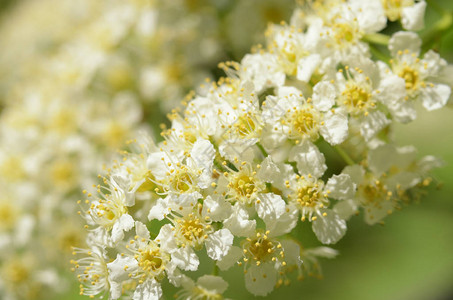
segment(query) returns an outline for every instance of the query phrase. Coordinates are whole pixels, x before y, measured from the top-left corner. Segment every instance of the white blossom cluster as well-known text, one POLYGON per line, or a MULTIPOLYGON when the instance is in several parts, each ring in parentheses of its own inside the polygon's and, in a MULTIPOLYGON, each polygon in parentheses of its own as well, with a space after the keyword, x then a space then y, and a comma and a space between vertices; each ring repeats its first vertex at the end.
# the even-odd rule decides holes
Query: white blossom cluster
POLYGON ((87 249, 74 249, 79 258, 72 261, 80 284, 81 294, 119 299, 159 299, 163 296, 162 283, 167 281, 182 290, 174 296, 178 299, 222 299, 228 283, 217 273, 233 268, 243 268, 246 289, 254 295, 265 296, 278 286, 288 282, 292 271, 300 278, 321 273, 318 258, 334 258, 337 251, 326 246, 337 242, 345 235, 349 218, 360 213, 367 224, 381 223, 386 216, 419 197, 431 181, 429 171, 442 163, 431 155, 418 159, 415 147, 398 145, 391 137, 393 123, 409 123, 416 118, 415 107, 419 102, 429 111, 443 107, 449 99, 451 88, 443 83, 448 64, 433 51, 420 54, 421 40, 414 31, 422 27, 425 1, 316 1, 295 11, 289 24, 272 25, 266 33, 267 43, 244 57, 240 63, 232 62, 220 64, 228 75, 183 103, 186 109, 170 113, 171 127, 162 131, 162 142, 155 142, 145 135, 129 142, 130 150, 114 163, 101 183, 79 203, 88 228, 87 249), (389 61, 377 60, 371 53, 372 44, 368 42, 380 36, 387 22, 400 20, 403 28, 388 39, 389 61), (295 226, 309 226, 320 243, 320 247, 305 249, 303 238, 294 234, 295 226), (189 275, 203 264, 215 262, 214 275, 205 275, 194 281, 189 275), (212 261, 199 260, 206 254, 212 261))
POLYGON ((96 181, 96 174, 120 147, 140 129, 150 132, 149 125, 144 121, 161 113, 171 100, 181 98, 198 78, 205 78, 223 54, 219 46, 224 42, 220 33, 221 20, 207 0, 203 9, 191 7, 189 1, 107 0, 100 1, 82 0, 24 0, 19 2, 0 21, 0 132, 0 291, 0 298, 7 300, 24 299, 40 299, 50 297, 50 291, 63 292, 69 287, 65 272, 72 246, 83 247, 86 233, 77 211, 76 201, 82 197, 82 188, 96 181))

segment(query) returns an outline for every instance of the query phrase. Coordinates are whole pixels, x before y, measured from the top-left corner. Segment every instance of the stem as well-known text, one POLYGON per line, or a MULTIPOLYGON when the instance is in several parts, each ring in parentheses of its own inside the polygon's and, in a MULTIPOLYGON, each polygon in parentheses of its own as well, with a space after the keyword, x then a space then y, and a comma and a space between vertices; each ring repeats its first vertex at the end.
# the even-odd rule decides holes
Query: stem
POLYGON ((384 34, 378 33, 369 33, 371 34, 366 34, 363 38, 363 40, 367 42, 376 44, 383 45, 387 46, 389 42, 390 37, 384 34))
POLYGON ((387 63, 389 62, 390 58, 386 55, 379 49, 373 45, 371 44, 369 44, 370 50, 373 55, 380 60, 387 63))
POLYGON ((217 276, 218 276, 219 272, 219 268, 215 262, 214 261, 214 266, 212 271, 212 275, 217 276))
POLYGON ((338 145, 332 147, 337 151, 337 152, 343 159, 348 165, 354 165, 355 163, 353 159, 338 145))
POLYGON ((260 143, 256 143, 257 146, 265 158, 269 155, 268 154, 264 148, 260 143))
POLYGON ((225 172, 226 170, 220 162, 216 159, 214 159, 214 164, 220 171, 225 172))

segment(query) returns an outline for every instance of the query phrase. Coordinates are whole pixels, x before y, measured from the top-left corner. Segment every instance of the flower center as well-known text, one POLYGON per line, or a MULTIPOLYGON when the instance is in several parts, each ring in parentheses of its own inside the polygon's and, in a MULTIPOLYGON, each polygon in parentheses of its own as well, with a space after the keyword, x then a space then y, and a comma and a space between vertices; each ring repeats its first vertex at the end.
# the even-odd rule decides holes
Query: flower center
POLYGON ((144 272, 148 277, 158 277, 162 273, 165 268, 166 259, 162 255, 158 246, 150 243, 148 247, 144 250, 140 249, 137 251, 140 253, 138 259, 138 265, 144 272))
POLYGON ((357 82, 350 81, 346 85, 345 89, 343 90, 342 95, 343 104, 347 109, 349 113, 356 115, 364 114, 365 116, 368 115, 368 110, 375 107, 375 101, 373 101, 369 86, 360 86, 357 82))
POLYGON ((175 174, 171 180, 171 184, 170 185, 172 190, 179 193, 186 193, 192 191, 192 185, 193 187, 195 181, 193 178, 192 174, 185 170, 179 170, 175 172, 175 174))
POLYGON ((407 66, 405 66, 397 75, 405 80, 405 86, 407 91, 409 92, 417 89, 418 88, 419 80, 419 73, 412 68, 407 66))
POLYGON ((118 218, 119 219, 123 214, 127 213, 127 207, 118 203, 114 201, 110 200, 99 199, 97 203, 96 202, 91 204, 90 208, 86 213, 92 217, 93 221, 109 230, 112 228, 118 218))
POLYGON ((300 176, 297 183, 296 192, 287 196, 291 201, 295 202, 297 206, 301 212, 301 220, 304 222, 308 215, 308 220, 314 220, 318 217, 312 215, 319 209, 328 206, 329 202, 327 198, 329 194, 323 191, 324 182, 320 180, 314 180, 312 181, 300 176))
POLYGON ((201 249, 204 241, 208 236, 208 234, 212 232, 212 228, 210 224, 206 223, 199 215, 194 213, 191 213, 184 217, 185 218, 176 219, 175 224, 176 231, 175 235, 179 240, 182 246, 184 247, 187 245, 193 247, 197 249, 201 249))
POLYGON ((257 232, 256 237, 252 239, 248 238, 244 241, 242 246, 244 255, 245 256, 244 261, 247 262, 250 260, 254 261, 258 265, 270 261, 276 261, 279 257, 284 258, 284 253, 280 243, 272 240, 268 237, 269 231, 264 232, 257 232))
POLYGON ((260 128, 258 121, 251 113, 246 113, 248 114, 241 115, 238 119, 234 124, 233 126, 236 134, 240 136, 242 138, 247 138, 245 137, 252 135, 256 130, 257 132, 260 128))
POLYGON ((256 197, 258 192, 262 191, 264 188, 264 184, 256 176, 257 172, 253 171, 250 165, 245 164, 240 167, 238 172, 231 171, 228 175, 229 182, 227 186, 228 190, 227 194, 232 198, 234 198, 230 200, 240 201, 244 204, 252 204, 256 197))
POLYGON ((304 136, 308 136, 314 139, 318 137, 317 130, 317 122, 313 114, 313 110, 307 109, 302 109, 300 110, 295 110, 291 116, 291 121, 292 129, 290 133, 295 136, 303 137, 304 136))
POLYGON ((4 270, 5 274, 4 278, 8 280, 14 286, 28 281, 30 277, 30 270, 23 264, 19 262, 12 262, 6 266, 6 269, 4 270))
POLYGON ((313 186, 308 186, 301 188, 298 189, 297 194, 297 202, 303 207, 309 207, 313 208, 323 200, 323 195, 319 192, 318 187, 317 185, 313 186))
POLYGON ((0 173, 2 177, 13 182, 18 181, 23 179, 27 176, 23 167, 23 163, 20 157, 15 156, 11 156, 0 164, 0 173))
POLYGON ((235 177, 233 181, 230 185, 230 187, 234 189, 238 195, 242 198, 243 197, 250 198, 252 194, 255 190, 255 185, 254 178, 248 176, 244 174, 242 174, 236 177, 235 177))
POLYGON ((75 166, 69 161, 57 161, 53 166, 51 170, 51 176, 56 185, 60 187, 64 187, 71 184, 75 179, 76 175, 74 171, 75 171, 75 166))
POLYGON ((401 12, 403 7, 411 6, 415 3, 414 2, 413 0, 381 0, 383 7, 388 18, 391 22, 398 20, 401 16, 401 12))
MULTIPOLYGON (((148 170, 143 176, 141 179, 143 179, 144 177, 145 180, 140 186, 137 190, 137 192, 140 192, 153 191, 158 187, 155 182, 155 178, 153 174, 148 170)), ((141 181, 137 179, 139 178, 134 178, 138 181, 141 181)))
POLYGON ((392 196, 392 192, 388 190, 386 186, 384 185, 382 181, 376 180, 360 186, 359 187, 358 192, 361 197, 362 201, 364 205, 371 205, 376 207, 380 207, 383 200, 390 200, 392 196))
POLYGON ((14 227, 15 221, 16 223, 18 213, 16 207, 15 207, 8 202, 0 202, 0 221, 1 219, 0 225, 0 229, 1 231, 11 229, 14 227))
POLYGON ((193 300, 194 299, 207 300, 222 300, 223 298, 221 294, 211 292, 201 287, 197 286, 195 286, 192 291, 192 296, 194 296, 193 300))
POLYGON ((335 17, 333 23, 331 26, 332 30, 333 30, 332 35, 336 47, 342 48, 347 46, 348 44, 355 43, 361 38, 360 33, 356 21, 352 22, 342 20, 338 17, 335 17))

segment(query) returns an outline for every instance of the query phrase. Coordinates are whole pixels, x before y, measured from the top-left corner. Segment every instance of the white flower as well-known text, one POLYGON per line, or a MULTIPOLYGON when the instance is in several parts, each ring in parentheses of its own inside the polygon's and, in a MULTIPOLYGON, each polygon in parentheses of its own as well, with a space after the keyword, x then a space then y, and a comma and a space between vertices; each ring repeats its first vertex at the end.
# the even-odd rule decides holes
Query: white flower
POLYGON ((341 68, 336 77, 336 83, 338 91, 337 102, 338 106, 343 107, 348 113, 350 117, 350 126, 359 126, 361 135, 368 141, 386 126, 390 123, 383 112, 377 109, 377 104, 379 100, 380 88, 380 79, 377 66, 369 59, 362 58, 357 60, 353 63, 354 68, 346 66, 344 72, 341 68))
POLYGON ((294 242, 287 240, 280 240, 272 236, 271 231, 257 231, 256 234, 249 237, 242 242, 243 258, 239 264, 243 264, 245 271, 245 282, 247 290, 253 294, 259 296, 265 296, 272 291, 277 284, 279 278, 283 277, 284 271, 292 266, 299 266, 301 262, 298 252, 291 249, 294 242), (285 248, 286 245, 289 249, 285 248))
POLYGON ((74 249, 74 254, 80 254, 87 255, 77 260, 70 260, 73 265, 72 271, 76 272, 78 280, 81 284, 80 290, 81 294, 89 296, 94 296, 98 294, 110 290, 110 284, 108 280, 108 272, 106 260, 106 254, 105 250, 98 247, 93 247, 90 249, 74 249))
POLYGON ((181 300, 185 299, 190 300, 202 299, 211 300, 220 300, 224 299, 222 295, 226 290, 228 288, 228 284, 225 280, 218 276, 209 275, 205 275, 198 278, 196 282, 184 275, 182 282, 182 286, 183 290, 179 291, 175 296, 176 299, 181 300))
POLYGON ((395 21, 400 19, 404 29, 409 30, 421 30, 424 26, 424 18, 426 3, 424 0, 419 1, 413 0, 404 0, 400 1, 388 0, 382 0, 382 7, 384 8, 386 15, 390 21, 395 21))
POLYGON ((283 85, 285 80, 285 74, 279 63, 278 58, 275 54, 267 53, 257 53, 255 54, 249 54, 245 55, 241 62, 240 78, 245 81, 249 81, 253 82, 255 88, 258 93, 270 87, 277 87, 283 85))
POLYGON ((355 193, 355 186, 348 174, 333 175, 325 186, 323 181, 309 174, 305 176, 296 175, 293 180, 289 180, 285 183, 287 190, 289 203, 292 208, 300 211, 302 221, 308 220, 312 222, 312 228, 315 234, 320 241, 325 244, 330 244, 335 243, 345 235, 346 231, 346 224, 344 220, 340 218, 334 210, 329 209, 330 203, 329 198, 340 200, 348 200, 353 198, 355 193))
POLYGON ((147 300, 148 299, 160 299, 162 293, 159 281, 166 277, 172 277, 175 269, 175 263, 170 253, 174 251, 173 245, 171 242, 171 236, 162 229, 159 235, 155 240, 151 240, 149 231, 143 223, 136 222, 136 235, 126 248, 129 250, 122 255, 118 254, 115 260, 107 264, 109 273, 110 293, 112 299, 117 299, 121 297, 122 293, 122 283, 126 281, 133 280, 138 284, 134 292, 133 299, 147 300))
POLYGON ((390 68, 382 64, 380 65, 383 73, 393 73, 404 80, 406 93, 402 98, 386 103, 394 115, 398 116, 402 116, 403 120, 413 120, 415 116, 413 105, 413 101, 421 101, 424 107, 429 111, 441 108, 446 105, 451 93, 451 88, 447 85, 442 83, 438 83, 439 78, 448 64, 433 51, 428 51, 423 58, 419 58, 421 42, 420 38, 414 33, 410 32, 397 32, 391 38, 389 42, 389 50, 391 51, 393 58, 390 65, 390 68))
POLYGON ((305 141, 292 148, 289 154, 289 162, 296 162, 297 168, 301 174, 310 174, 316 177, 321 177, 327 169, 325 162, 325 158, 323 154, 319 150, 316 146, 309 141, 305 141))
MULTIPOLYGON (((357 186, 357 192, 353 200, 337 204, 334 210, 343 218, 347 219, 358 210, 359 206, 363 208, 366 222, 371 225, 377 223, 400 207, 407 197, 406 192, 420 184, 425 174, 423 168, 423 160, 417 163, 416 156, 416 150, 412 147, 402 147, 398 148, 393 145, 388 144, 384 144, 370 151, 368 157, 369 171, 358 165, 348 166, 343 170, 343 174, 348 174, 357 186)), ((433 163, 428 163, 428 170, 439 165, 434 159, 433 163)), ((414 190, 413 193, 415 198, 418 191, 414 190)))
POLYGON ((315 141, 322 135, 328 142, 334 145, 343 142, 347 135, 348 128, 346 115, 340 110, 330 110, 334 104, 335 94, 335 89, 333 85, 327 82, 321 82, 314 86, 313 99, 304 99, 300 91, 291 87, 283 87, 279 89, 276 96, 267 96, 263 111, 263 118, 271 130, 277 134, 283 135, 298 142, 306 140, 315 141))
POLYGON ((167 225, 161 228, 170 228, 172 239, 178 248, 172 253, 173 257, 181 262, 179 266, 184 269, 196 270, 198 266, 198 258, 193 250, 199 250, 205 247, 209 257, 214 260, 219 260, 227 254, 233 242, 233 234, 226 228, 216 230, 211 226, 212 221, 210 215, 210 210, 203 210, 203 205, 199 204, 192 208, 188 208, 181 207, 174 209, 163 209, 165 212, 164 217, 170 221, 173 225, 167 225), (187 263, 189 265, 183 266, 187 263))
POLYGON ((109 182, 110 187, 108 188, 106 193, 99 191, 101 198, 91 201, 87 200, 87 203, 90 203, 89 209, 85 211, 85 215, 84 216, 90 224, 100 226, 101 229, 107 232, 110 232, 113 243, 118 243, 124 236, 124 231, 129 231, 134 225, 134 220, 128 213, 128 206, 134 205, 133 198, 126 196, 126 192, 111 178, 109 182))

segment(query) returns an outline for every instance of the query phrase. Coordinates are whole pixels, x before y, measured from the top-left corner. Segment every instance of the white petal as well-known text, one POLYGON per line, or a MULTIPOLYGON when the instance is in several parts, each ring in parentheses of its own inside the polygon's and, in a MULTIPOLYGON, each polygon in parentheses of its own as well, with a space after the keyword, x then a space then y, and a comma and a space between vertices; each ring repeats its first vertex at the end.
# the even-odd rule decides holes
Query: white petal
POLYGON ((173 228, 171 224, 166 224, 161 227, 158 235, 155 239, 155 241, 159 243, 161 248, 166 251, 170 253, 174 252, 177 247, 174 237, 174 235, 173 228))
POLYGON ((432 87, 428 85, 422 91, 422 96, 423 106, 429 111, 435 110, 441 108, 446 105, 451 93, 451 89, 448 85, 442 84, 436 84, 432 87))
POLYGON ((347 227, 346 226, 346 222, 337 215, 334 211, 330 210, 326 210, 327 215, 325 216, 319 215, 317 219, 313 223, 312 228, 319 241, 325 244, 333 244, 340 240, 344 236, 346 232, 347 227))
POLYGON ((203 205, 202 216, 209 216, 212 221, 217 222, 222 221, 226 219, 231 216, 232 208, 231 204, 222 197, 214 197, 214 198, 209 195, 203 201, 203 205))
POLYGON ((390 111, 392 115, 398 122, 405 123, 412 121, 416 118, 416 111, 414 107, 412 102, 404 100, 407 94, 406 92, 405 83, 404 79, 394 74, 390 75, 386 74, 381 80, 379 88, 380 92, 378 96, 379 101, 383 103, 390 111))
POLYGON ((205 242, 205 246, 209 257, 214 260, 221 260, 229 251, 233 242, 234 237, 229 230, 224 228, 217 231, 209 235, 205 242))
POLYGON ((243 256, 243 252, 241 248, 234 246, 232 246, 227 254, 221 260, 217 261, 217 266, 218 266, 220 270, 225 271, 227 270, 239 261, 239 259, 243 256))
POLYGON ((397 185, 400 189, 405 190, 411 188, 418 184, 421 180, 421 176, 420 175, 416 173, 403 171, 396 174, 391 177, 391 178, 392 179, 387 182, 388 189, 392 190, 397 188, 397 185))
POLYGON ((114 186, 115 194, 116 194, 122 198, 123 198, 124 205, 129 207, 134 205, 135 204, 135 200, 134 193, 128 192, 130 184, 130 181, 128 177, 122 176, 119 174, 113 174, 111 177, 111 184, 113 188, 114 186))
POLYGON ((385 144, 369 151, 368 158, 368 163, 370 168, 375 174, 379 175, 383 173, 388 171, 393 165, 402 169, 406 168, 416 160, 417 150, 412 146, 401 147, 397 148, 393 145, 389 144, 385 144))
POLYGON ((412 6, 406 7, 402 9, 402 13, 401 22, 403 26, 404 29, 409 30, 419 30, 423 28, 424 26, 424 18, 426 6, 426 2, 425 1, 421 1, 421 2, 416 3, 412 6))
POLYGON ((380 205, 372 205, 364 207, 365 218, 365 222, 370 225, 373 225, 379 222, 394 210, 393 202, 385 199, 381 199, 380 201, 380 205))
POLYGON ((112 262, 107 264, 107 267, 109 271, 109 281, 121 282, 126 280, 130 277, 128 277, 129 272, 125 271, 125 267, 127 266, 128 271, 133 270, 134 270, 138 267, 138 263, 137 262, 134 258, 127 256, 122 256, 119 254, 117 254, 117 258, 112 262))
POLYGON ((214 147, 209 140, 203 139, 197 139, 197 140, 193 145, 191 152, 191 156, 195 161, 199 167, 210 168, 211 165, 212 167, 213 160, 215 156, 215 151, 214 147))
POLYGON ((146 281, 136 287, 135 291, 133 295, 133 300, 157 300, 161 299, 162 295, 162 291, 161 286, 155 279, 147 279, 146 281))
POLYGON ((114 243, 118 243, 124 236, 124 231, 129 231, 134 225, 134 219, 128 214, 123 214, 117 221, 114 225, 112 229, 112 240, 114 243))
POLYGON ((284 250, 285 257, 285 261, 289 267, 294 265, 298 266, 302 264, 302 260, 300 258, 301 250, 300 245, 296 242, 295 241, 286 239, 287 240, 281 240, 281 244, 284 250))
POLYGON ((373 137, 380 131, 387 126, 390 122, 386 117, 381 111, 373 111, 375 112, 371 112, 368 116, 363 117, 361 124, 360 130, 361 134, 365 139, 367 141, 368 141, 373 137))
POLYGON ((123 294, 122 291, 123 290, 122 285, 121 283, 113 281, 110 281, 109 283, 110 287, 110 291, 109 289, 110 295, 109 300, 114 300, 119 299, 122 295, 123 294))
POLYGON ((317 109, 321 111, 327 111, 334 105, 336 96, 336 90, 333 84, 327 81, 321 81, 314 86, 312 98, 313 102, 313 106, 317 109))
POLYGON ((226 220, 224 222, 225 227, 229 229, 233 235, 238 236, 244 236, 246 237, 250 235, 255 231, 256 225, 256 220, 249 220, 249 216, 246 210, 242 208, 237 204, 233 207, 233 212, 230 217, 226 220))
POLYGON ((184 279, 184 276, 178 268, 176 264, 174 262, 170 261, 171 262, 168 262, 166 266, 166 270, 167 278, 170 283, 176 287, 179 287, 184 279))
POLYGON ((366 32, 378 32, 385 28, 387 20, 385 13, 379 0, 369 0, 365 1, 361 0, 352 0, 348 1, 352 4, 352 7, 356 13, 360 29, 366 32))
POLYGON ((305 140, 298 145, 292 148, 289 154, 289 161, 295 162, 297 163, 297 167, 301 175, 306 175, 310 174, 317 178, 321 177, 327 168, 325 164, 325 160, 324 156, 314 144, 309 141, 305 140))
POLYGON ((244 161, 248 160, 253 159, 254 155, 254 151, 253 146, 258 142, 258 138, 251 138, 249 139, 242 139, 226 140, 222 141, 219 147, 219 152, 221 156, 229 160, 233 160, 237 157, 239 157, 244 161))
POLYGON ((136 234, 141 238, 149 239, 150 238, 150 234, 148 228, 142 222, 136 221, 135 224, 136 234))
POLYGON ((402 101, 394 102, 391 106, 389 105, 387 106, 395 120, 401 123, 408 123, 416 119, 417 115, 417 112, 413 104, 414 103, 410 101, 406 101, 402 101))
POLYGON ((228 283, 222 278, 218 276, 209 275, 205 275, 200 277, 197 281, 197 285, 198 285, 214 294, 223 294, 226 290, 228 287, 228 283))
POLYGON ((313 73, 318 67, 320 64, 322 60, 320 55, 318 54, 312 54, 303 58, 298 61, 297 72, 297 79, 304 82, 309 82, 313 73))
MULTIPOLYGON (((36 223, 35 219, 36 218, 31 215, 27 214, 21 217, 18 222, 17 225, 15 232, 15 236, 17 244, 21 246, 25 245, 30 239, 31 235, 32 237, 33 230, 35 227, 35 223, 36 223)), ((11 235, 10 233, 7 235, 11 235)))
POLYGON ((444 166, 445 164, 446 163, 442 160, 436 157, 430 155, 424 157, 417 163, 418 167, 421 172, 428 172, 435 168, 439 168, 444 166))
POLYGON ((276 284, 277 280, 277 272, 274 267, 273 263, 264 263, 258 266, 252 265, 247 271, 245 275, 245 284, 248 291, 256 296, 265 296, 271 292, 274 288, 276 284))
POLYGON ((259 92, 268 87, 277 86, 283 86, 285 79, 285 74, 280 69, 277 58, 275 54, 266 53, 264 54, 257 53, 255 54, 249 54, 245 55, 241 62, 241 64, 246 71, 241 75, 241 79, 246 80, 252 80, 256 88, 257 92, 259 92))
POLYGON ((383 173, 390 169, 391 166, 394 165, 395 157, 397 155, 396 146, 389 144, 385 144, 369 151, 368 158, 368 165, 372 172, 379 176, 383 173))
POLYGON ((202 188, 206 188, 209 186, 211 179, 211 172, 215 155, 215 150, 213 146, 210 141, 203 139, 198 139, 194 144, 191 151, 191 156, 194 160, 196 164, 198 169, 202 169, 203 171, 199 178, 199 186, 202 188))
POLYGON ((160 221, 164 219, 165 216, 168 212, 168 207, 166 199, 158 198, 155 205, 150 209, 148 216, 148 220, 152 221, 150 220, 156 219, 160 221))
POLYGON ((187 207, 192 207, 197 203, 198 199, 202 199, 202 195, 199 192, 195 191, 196 192, 177 194, 172 194, 169 196, 174 204, 178 206, 187 207))
POLYGON ((328 143, 332 145, 336 145, 341 143, 347 138, 348 134, 348 119, 347 114, 343 112, 339 109, 337 109, 334 114, 331 110, 324 115, 324 125, 321 126, 320 131, 321 134, 328 143))
POLYGON ((350 176, 351 180, 358 186, 359 185, 363 182, 365 173, 365 171, 362 166, 358 165, 354 165, 350 166, 347 166, 343 169, 342 174, 346 174, 350 176))
POLYGON ((172 261, 181 269, 187 271, 196 271, 198 268, 199 263, 199 259, 197 255, 195 253, 192 248, 188 247, 182 247, 173 252, 171 256, 172 256, 172 261))
POLYGON ((270 231, 270 236, 278 236, 291 232, 293 228, 297 225, 298 217, 298 210, 289 208, 289 211, 282 214, 279 218, 272 222, 268 221, 267 223, 266 221, 266 229, 270 231))
POLYGON ((257 173, 258 178, 266 182, 272 183, 282 175, 278 174, 280 173, 278 166, 272 161, 272 156, 269 156, 264 159, 260 165, 260 168, 257 173))
POLYGON ((259 194, 259 201, 255 202, 255 206, 258 216, 267 223, 275 222, 285 211, 285 202, 281 196, 271 193, 264 194, 259 194))
POLYGON ((337 203, 334 205, 333 210, 339 217, 340 218, 344 220, 349 220, 351 216, 357 213, 358 211, 358 206, 355 200, 354 199, 351 199, 347 200, 341 201, 337 203))
POLYGON ((440 57, 439 53, 436 52, 432 50, 429 50, 429 51, 425 53, 422 60, 421 61, 422 65, 424 66, 420 71, 429 76, 436 76, 436 78, 440 72, 440 76, 444 76, 449 77, 449 75, 452 70, 451 68, 448 68, 448 64, 444 59, 440 57), (426 70, 425 68, 426 65, 426 70))
POLYGON ((413 32, 403 31, 399 31, 392 35, 392 37, 390 38, 388 47, 391 53, 392 57, 396 57, 398 52, 399 51, 403 51, 408 50, 412 53, 414 53, 418 56, 421 48, 422 42, 420 38, 417 34, 413 32))
POLYGON ((310 248, 303 251, 305 252, 303 253, 313 255, 318 257, 331 258, 329 259, 334 258, 340 253, 336 250, 328 247, 318 247, 314 248, 310 248))
POLYGON ((324 189, 325 191, 330 191, 329 196, 334 199, 341 200, 345 200, 353 198, 355 194, 356 186, 353 182, 350 176, 346 174, 342 174, 338 175, 333 175, 328 181, 324 189))

